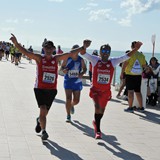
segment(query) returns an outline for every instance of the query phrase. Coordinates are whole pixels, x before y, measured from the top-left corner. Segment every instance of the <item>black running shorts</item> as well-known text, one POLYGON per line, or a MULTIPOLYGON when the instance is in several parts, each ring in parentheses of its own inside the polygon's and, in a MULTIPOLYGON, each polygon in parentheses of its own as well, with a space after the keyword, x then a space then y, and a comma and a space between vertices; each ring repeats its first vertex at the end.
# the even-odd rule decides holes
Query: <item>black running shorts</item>
POLYGON ((38 106, 40 107, 42 105, 46 105, 48 110, 49 110, 51 106, 53 101, 54 101, 55 97, 57 94, 57 90, 55 89, 44 89, 34 88, 34 91, 38 106))
POLYGON ((141 92, 141 82, 142 76, 140 75, 126 75, 126 86, 127 90, 134 90, 134 92, 141 92))

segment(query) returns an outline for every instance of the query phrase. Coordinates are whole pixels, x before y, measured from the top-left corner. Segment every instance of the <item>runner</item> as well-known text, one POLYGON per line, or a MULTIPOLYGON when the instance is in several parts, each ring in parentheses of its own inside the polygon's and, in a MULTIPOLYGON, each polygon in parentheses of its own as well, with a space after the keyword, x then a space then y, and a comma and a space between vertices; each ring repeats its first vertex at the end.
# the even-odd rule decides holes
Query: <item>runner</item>
MULTIPOLYGON (((71 58, 71 57, 66 60, 63 61, 61 69, 64 73, 64 86, 66 97, 66 107, 67 117, 66 122, 71 122, 71 114, 75 113, 74 112, 74 106, 78 104, 80 99, 80 95, 82 88, 82 79, 83 74, 85 74, 87 70, 84 60, 77 54, 75 56, 71 58)), ((74 45, 72 48, 72 50, 78 48, 80 47, 78 45, 74 45)))
POLYGON ((92 82, 90 90, 90 96, 93 100, 95 109, 93 125, 94 126, 95 136, 96 139, 101 139, 102 137, 100 126, 101 120, 103 116, 106 106, 108 102, 111 98, 111 85, 114 69, 115 66, 120 63, 126 60, 138 50, 142 44, 141 42, 137 42, 134 48, 128 53, 123 56, 115 58, 109 58, 111 52, 111 48, 109 44, 102 45, 100 48, 100 52, 99 52, 101 57, 94 56, 90 54, 82 52, 80 53, 87 59, 92 63, 92 82))
POLYGON ((52 55, 53 52, 55 47, 52 41, 47 41, 45 42, 43 47, 45 55, 35 54, 31 52, 30 52, 23 47, 19 44, 16 38, 13 34, 10 35, 12 35, 10 39, 15 45, 19 50, 22 53, 31 59, 35 59, 37 66, 37 74, 36 81, 34 89, 35 95, 40 111, 39 117, 37 119, 37 124, 35 129, 37 133, 42 132, 41 140, 45 140, 49 137, 47 132, 46 131, 46 118, 53 101, 57 93, 57 81, 58 73, 57 75, 58 67, 58 61, 61 60, 65 60, 67 59, 75 54, 77 54, 81 51, 90 46, 91 41, 88 40, 84 40, 83 46, 69 52, 70 53, 65 53, 61 55, 52 55))

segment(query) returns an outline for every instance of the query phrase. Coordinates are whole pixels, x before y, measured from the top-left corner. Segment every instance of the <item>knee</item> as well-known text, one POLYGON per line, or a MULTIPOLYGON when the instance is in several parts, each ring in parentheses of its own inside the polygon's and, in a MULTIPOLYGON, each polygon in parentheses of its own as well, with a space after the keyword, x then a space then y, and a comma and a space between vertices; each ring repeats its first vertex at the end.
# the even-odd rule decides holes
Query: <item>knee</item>
POLYGON ((74 99, 73 101, 75 106, 76 105, 79 103, 79 99, 74 99))
POLYGON ((128 92, 128 98, 133 98, 134 94, 134 92, 128 92))
POLYGON ((45 106, 41 106, 40 109, 40 116, 41 118, 46 117, 46 116, 48 112, 47 107, 45 106))

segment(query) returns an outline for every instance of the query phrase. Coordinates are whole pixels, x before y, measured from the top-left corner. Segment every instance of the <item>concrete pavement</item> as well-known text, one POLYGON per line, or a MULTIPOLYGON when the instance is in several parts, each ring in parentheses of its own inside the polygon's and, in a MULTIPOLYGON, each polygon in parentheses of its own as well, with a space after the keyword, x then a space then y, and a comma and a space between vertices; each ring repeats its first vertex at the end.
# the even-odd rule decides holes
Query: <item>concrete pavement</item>
POLYGON ((49 134, 49 139, 43 143, 42 142, 39 134, 36 134, 34 130, 36 123, 36 118, 39 113, 33 90, 35 78, 35 64, 30 64, 26 59, 22 59, 22 63, 18 67, 3 59, 0 63, 0 160, 159 160, 160 155, 159 151, 160 145, 160 111, 158 107, 147 107, 145 113, 141 113, 137 112, 133 113, 127 113, 123 111, 127 106, 127 102, 115 99, 117 93, 112 87, 113 96, 112 100, 109 102, 102 121, 101 129, 103 133, 103 140, 94 140, 94 133, 92 124, 94 109, 92 101, 88 96, 89 90, 89 85, 85 85, 81 95, 81 101, 75 108, 75 113, 72 117, 73 124, 65 123, 66 116, 65 107, 65 96, 63 86, 63 77, 59 75, 58 82, 58 93, 49 113, 48 117, 47 130, 49 134))

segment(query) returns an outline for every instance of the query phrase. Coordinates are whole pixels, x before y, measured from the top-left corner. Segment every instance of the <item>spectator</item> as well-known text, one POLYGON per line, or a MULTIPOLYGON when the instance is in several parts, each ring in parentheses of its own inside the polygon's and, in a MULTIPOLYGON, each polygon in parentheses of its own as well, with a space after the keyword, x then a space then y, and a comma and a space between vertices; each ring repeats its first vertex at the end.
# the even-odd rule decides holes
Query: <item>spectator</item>
MULTIPOLYGON (((134 92, 135 92, 139 105, 139 111, 144 112, 144 108, 142 102, 141 86, 141 82, 142 76, 143 68, 146 67, 146 62, 145 57, 141 52, 137 51, 136 53, 132 55, 130 59, 125 62, 124 65, 126 65, 125 71, 126 77, 126 85, 128 92, 128 100, 129 106, 125 111, 129 112, 133 112, 134 108, 132 105, 133 105, 134 96, 134 92)), ((137 42, 135 41, 134 40, 131 44, 131 48, 132 50, 135 46, 137 42)))

